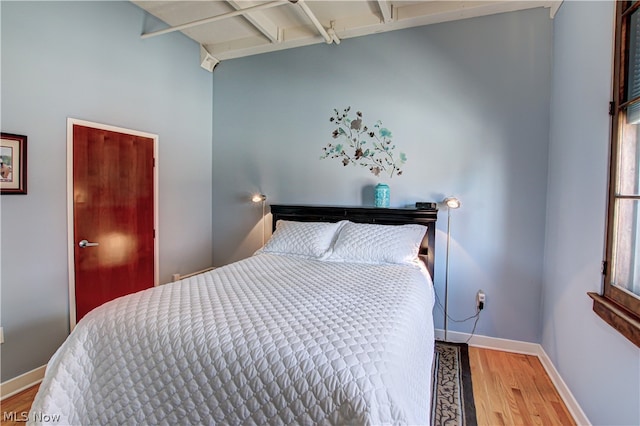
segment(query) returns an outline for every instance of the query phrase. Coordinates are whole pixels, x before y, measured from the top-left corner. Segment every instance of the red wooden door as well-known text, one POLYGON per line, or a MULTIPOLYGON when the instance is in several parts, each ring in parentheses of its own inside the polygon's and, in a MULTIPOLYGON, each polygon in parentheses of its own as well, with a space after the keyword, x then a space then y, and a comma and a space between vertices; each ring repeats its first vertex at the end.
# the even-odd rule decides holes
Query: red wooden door
POLYGON ((154 139, 73 124, 73 181, 74 257, 76 321, 96 307, 112 299, 150 287, 154 285, 154 159, 154 139))

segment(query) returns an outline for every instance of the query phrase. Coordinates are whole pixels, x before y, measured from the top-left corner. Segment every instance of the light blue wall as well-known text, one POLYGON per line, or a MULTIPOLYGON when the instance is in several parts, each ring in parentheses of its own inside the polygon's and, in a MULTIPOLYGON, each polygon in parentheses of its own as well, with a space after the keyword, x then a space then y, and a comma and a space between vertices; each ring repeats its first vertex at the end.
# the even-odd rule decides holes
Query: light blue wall
POLYGON ((28 195, 1 196, 1 319, 6 341, 1 347, 3 381, 45 364, 68 334, 67 216, 66 202, 66 119, 71 117, 159 134, 159 202, 160 282, 168 282, 172 273, 193 271, 211 265, 211 161, 212 79, 210 74, 199 67, 199 46, 179 33, 141 41, 142 27, 151 24, 141 9, 128 2, 13 2, 1 1, 1 55, 2 53, 1 131, 28 135, 28 195))
MULTIPOLYGON (((250 255, 261 243, 261 208, 247 202, 251 192, 265 192, 271 203, 371 204, 369 188, 378 180, 363 169, 342 168, 337 162, 319 161, 320 148, 331 140, 330 111, 350 105, 363 111, 367 120, 382 119, 409 160, 404 175, 390 181, 394 207, 457 194, 464 206, 453 213, 450 289, 451 316, 465 317, 473 312, 473 298, 478 287, 488 292, 487 307, 476 329, 479 334, 541 343, 593 424, 640 424, 640 351, 594 315, 586 291, 599 291, 604 226, 608 127, 606 105, 610 97, 612 3, 565 2, 552 23, 543 9, 466 20, 343 41, 339 47, 322 45, 222 62, 212 76, 197 66, 198 45, 177 34, 140 41, 141 28, 155 23, 128 2, 0 2, 2 30, 2 131, 29 135, 29 195, 1 197, 1 319, 7 341, 2 346, 2 381, 44 364, 66 335, 68 322, 66 236, 66 118, 71 116, 160 134, 160 218, 161 282, 172 274, 207 267, 213 254, 217 265, 250 255)), ((435 289, 443 295, 446 213, 440 212, 435 289)), ((471 332, 471 324, 450 323, 450 329, 471 332)), ((442 328, 441 310, 435 308, 436 327, 442 328)))
POLYGON ((611 71, 614 2, 565 2, 554 19, 554 47, 549 160, 549 173, 542 323, 542 345, 593 425, 640 425, 640 350, 593 313, 591 300, 586 293, 590 291, 600 292, 602 279, 600 265, 603 258, 610 122, 607 103, 612 99, 611 71))
MULTIPOLYGON (((344 40, 339 46, 318 45, 222 62, 214 72, 213 119, 213 196, 214 262, 221 264, 247 256, 260 246, 260 207, 249 203, 249 194, 257 190, 268 195, 268 203, 307 203, 349 205, 371 204, 365 188, 378 180, 364 168, 345 168, 335 160, 320 160, 321 148, 332 140, 329 118, 334 108, 350 106, 363 112, 366 123, 380 119, 393 133, 395 142, 409 157, 403 175, 390 180, 392 206, 402 206, 420 201, 439 201, 450 194, 459 196, 464 206, 453 212, 449 315, 460 319, 474 314, 477 289, 486 290, 487 302, 476 332, 488 336, 536 342, 540 339, 540 308, 545 214, 552 38, 552 24, 548 10, 540 8, 344 40)), ((438 294, 443 298, 446 212, 441 211, 438 225, 435 281, 438 294)), ((473 323, 448 323, 451 330, 471 332, 473 323)), ((435 309, 436 328, 443 328, 442 310, 435 309)))

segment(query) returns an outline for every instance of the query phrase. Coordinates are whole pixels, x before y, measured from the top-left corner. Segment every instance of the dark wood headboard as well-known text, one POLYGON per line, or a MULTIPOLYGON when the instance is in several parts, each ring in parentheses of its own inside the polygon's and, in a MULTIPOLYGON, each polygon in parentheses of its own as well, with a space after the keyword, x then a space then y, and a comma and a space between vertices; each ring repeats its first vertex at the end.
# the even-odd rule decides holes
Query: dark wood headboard
POLYGON ((421 245, 420 257, 425 264, 432 278, 434 274, 435 232, 435 225, 437 218, 437 210, 422 210, 411 208, 386 208, 364 207, 321 206, 303 205, 282 205, 274 204, 270 206, 272 215, 272 230, 274 231, 278 220, 285 220, 315 222, 336 222, 342 220, 348 220, 359 223, 369 223, 389 225, 414 224, 419 224, 427 226, 427 231, 421 245))

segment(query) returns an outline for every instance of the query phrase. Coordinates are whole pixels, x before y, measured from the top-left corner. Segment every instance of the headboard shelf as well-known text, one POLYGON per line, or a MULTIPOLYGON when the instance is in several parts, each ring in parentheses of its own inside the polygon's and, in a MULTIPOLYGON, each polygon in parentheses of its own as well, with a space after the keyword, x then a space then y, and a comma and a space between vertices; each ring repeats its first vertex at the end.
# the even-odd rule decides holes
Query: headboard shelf
POLYGON ((274 231, 278 220, 285 220, 315 222, 336 222, 342 220, 348 220, 359 223, 370 223, 386 225, 419 224, 427 226, 427 232, 422 242, 420 256, 433 278, 434 266, 435 225, 437 218, 437 209, 426 210, 411 208, 385 208, 317 205, 290 205, 274 204, 270 206, 272 215, 272 229, 274 231))

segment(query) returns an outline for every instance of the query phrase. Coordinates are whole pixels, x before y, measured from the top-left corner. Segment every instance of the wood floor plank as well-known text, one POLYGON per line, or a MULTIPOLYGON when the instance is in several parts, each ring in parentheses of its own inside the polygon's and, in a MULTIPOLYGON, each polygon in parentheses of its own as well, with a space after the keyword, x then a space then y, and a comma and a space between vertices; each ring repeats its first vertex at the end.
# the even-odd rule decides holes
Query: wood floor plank
POLYGON ((576 424, 537 357, 487 349, 470 347, 469 349, 475 404, 482 409, 475 409, 479 426, 491 426, 497 424, 524 425, 572 425, 576 424))
POLYGON ((0 412, 2 412, 2 417, 1 426, 24 426, 30 409, 36 394, 39 388, 39 384, 27 389, 0 402, 0 412))

